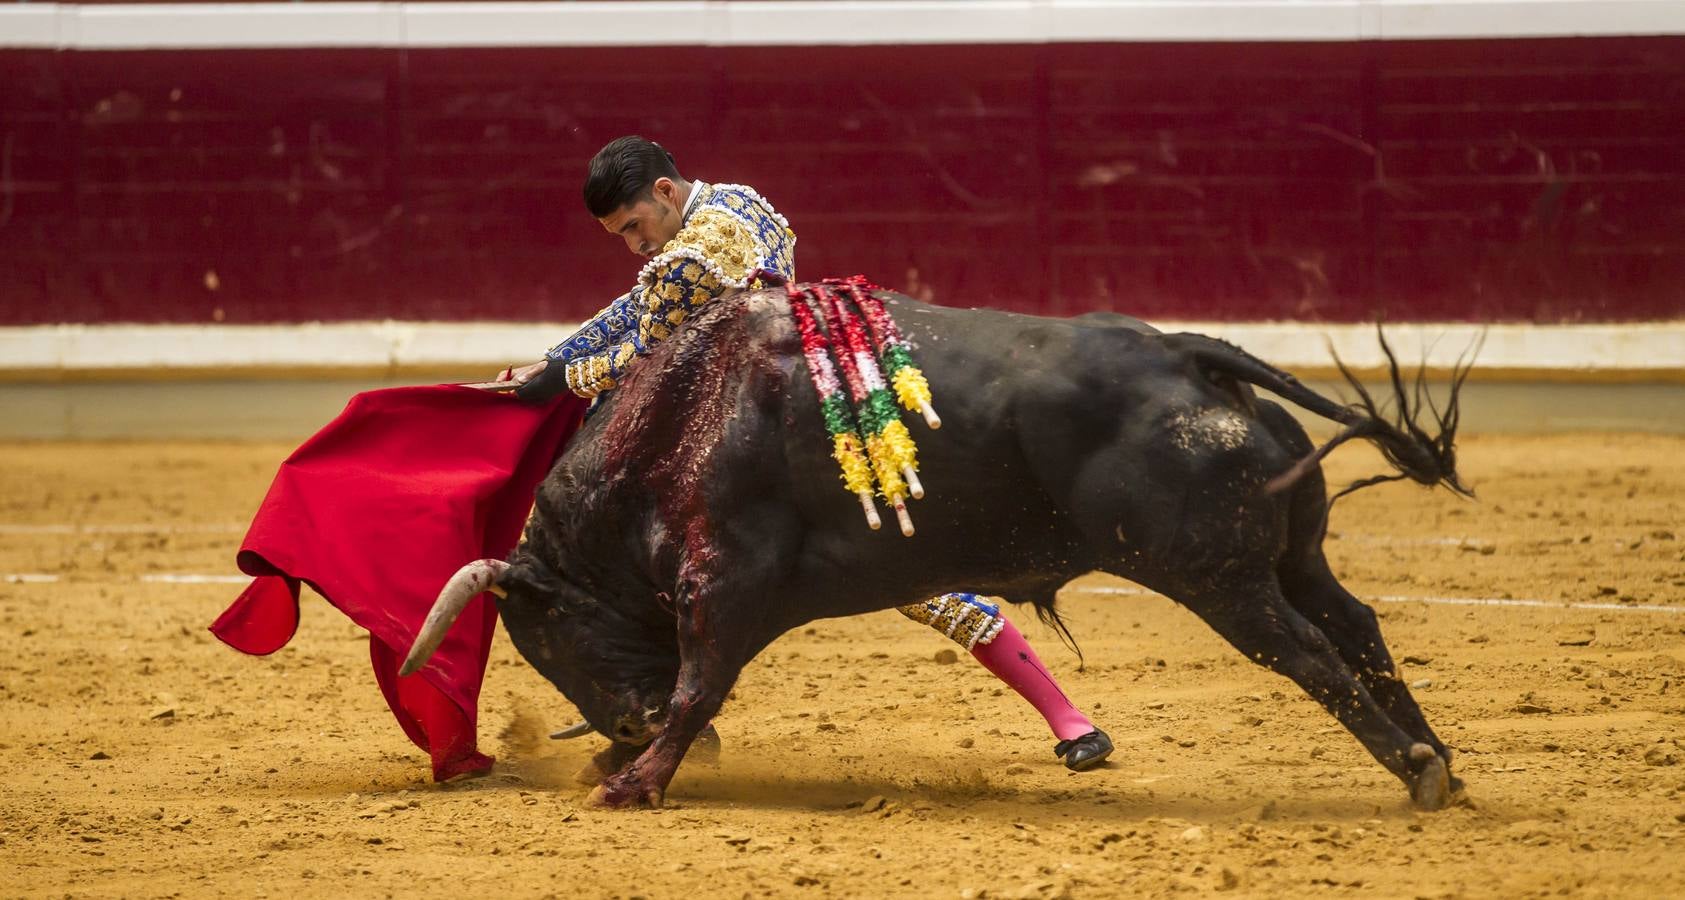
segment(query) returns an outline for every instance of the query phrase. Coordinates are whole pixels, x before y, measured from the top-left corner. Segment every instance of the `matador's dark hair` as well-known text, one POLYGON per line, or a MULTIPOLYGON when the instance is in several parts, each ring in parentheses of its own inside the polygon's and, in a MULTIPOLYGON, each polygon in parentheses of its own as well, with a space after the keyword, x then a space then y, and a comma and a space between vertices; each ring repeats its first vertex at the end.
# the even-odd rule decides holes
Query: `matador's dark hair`
POLYGON ((603 218, 621 207, 649 197, 655 182, 662 177, 681 180, 674 157, 658 144, 636 135, 617 138, 599 151, 591 161, 583 192, 586 206, 593 217, 603 218))

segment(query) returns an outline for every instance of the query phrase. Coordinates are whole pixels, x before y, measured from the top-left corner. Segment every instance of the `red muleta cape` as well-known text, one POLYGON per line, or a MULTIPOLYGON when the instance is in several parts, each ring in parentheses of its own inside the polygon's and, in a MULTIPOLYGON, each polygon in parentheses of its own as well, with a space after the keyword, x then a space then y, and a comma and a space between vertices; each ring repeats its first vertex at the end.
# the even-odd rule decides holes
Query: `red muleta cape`
POLYGON ((496 607, 482 594, 465 611, 428 664, 415 675, 401 680, 396 672, 442 586, 458 567, 478 558, 504 558, 519 540, 536 488, 579 425, 588 402, 569 394, 546 404, 528 404, 512 396, 451 385, 384 389, 355 395, 344 411, 284 461, 238 552, 238 566, 255 580, 210 627, 218 639, 243 652, 266 656, 291 640, 299 621, 299 584, 304 581, 371 634, 370 654, 376 680, 405 734, 431 756, 435 780, 488 769, 493 760, 476 749, 477 701, 497 618, 496 607))

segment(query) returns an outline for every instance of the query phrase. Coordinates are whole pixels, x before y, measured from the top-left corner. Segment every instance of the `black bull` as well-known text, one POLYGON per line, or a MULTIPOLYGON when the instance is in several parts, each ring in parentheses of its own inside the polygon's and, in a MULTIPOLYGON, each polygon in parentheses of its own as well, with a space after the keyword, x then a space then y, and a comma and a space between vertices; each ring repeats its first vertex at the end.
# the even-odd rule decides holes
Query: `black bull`
POLYGON ((729 297, 698 313, 639 365, 583 427, 540 488, 524 540, 507 560, 469 564, 446 586, 404 669, 418 669, 469 597, 490 589, 518 650, 578 708, 592 727, 615 740, 614 768, 592 797, 606 805, 658 804, 691 742, 717 712, 747 662, 781 634, 814 620, 883 610, 956 589, 993 594, 1052 616, 1059 587, 1097 569, 1148 587, 1187 607, 1249 658, 1293 680, 1334 716, 1428 809, 1445 806, 1457 788, 1447 752, 1397 673, 1371 610, 1339 584, 1321 550, 1329 503, 1318 461, 1331 444, 1356 436, 1374 441, 1402 477, 1459 490, 1454 461, 1455 393, 1432 436, 1416 428, 1408 391, 1393 373, 1402 419, 1386 423, 1372 402, 1344 407, 1227 344, 1197 335, 1160 335, 1115 316, 1065 320, 930 306, 896 295, 889 302, 928 377, 946 423, 938 432, 915 426, 927 498, 913 505, 917 536, 867 531, 859 506, 841 487, 784 293, 777 291, 729 297), (1258 386, 1346 427, 1320 452, 1284 408, 1253 395, 1258 386))

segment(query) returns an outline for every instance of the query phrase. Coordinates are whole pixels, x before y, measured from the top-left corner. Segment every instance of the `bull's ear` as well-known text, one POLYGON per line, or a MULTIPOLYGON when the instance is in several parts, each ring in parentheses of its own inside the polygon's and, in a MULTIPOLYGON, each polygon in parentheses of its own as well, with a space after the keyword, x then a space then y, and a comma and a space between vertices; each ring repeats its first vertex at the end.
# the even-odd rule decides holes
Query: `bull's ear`
POLYGON ((519 549, 512 558, 510 567, 501 582, 511 596, 527 602, 537 602, 546 607, 569 613, 584 609, 594 604, 594 598, 563 574, 519 549))
POLYGON ((548 569, 534 564, 530 558, 518 551, 511 558, 509 567, 501 579, 501 583, 510 597, 520 600, 530 600, 554 593, 554 577, 548 574, 548 569))

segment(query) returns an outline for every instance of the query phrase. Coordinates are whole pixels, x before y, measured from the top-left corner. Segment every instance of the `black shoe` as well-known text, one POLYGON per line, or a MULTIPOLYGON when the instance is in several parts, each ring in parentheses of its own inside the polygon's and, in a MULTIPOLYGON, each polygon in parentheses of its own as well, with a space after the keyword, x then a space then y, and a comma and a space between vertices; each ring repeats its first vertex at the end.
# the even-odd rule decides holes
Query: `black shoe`
POLYGON ((1099 765, 1113 752, 1113 745, 1105 732, 1097 729, 1077 738, 1058 742, 1053 749, 1056 757, 1063 758, 1065 766, 1072 771, 1084 771, 1099 765))

